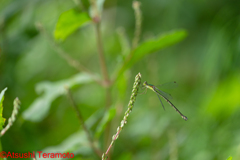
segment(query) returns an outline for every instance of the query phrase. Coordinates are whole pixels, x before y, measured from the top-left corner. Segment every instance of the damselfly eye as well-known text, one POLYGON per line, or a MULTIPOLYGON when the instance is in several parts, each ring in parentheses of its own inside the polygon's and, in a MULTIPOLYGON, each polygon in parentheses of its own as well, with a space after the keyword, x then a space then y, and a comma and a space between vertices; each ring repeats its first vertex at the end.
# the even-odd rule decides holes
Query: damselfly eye
POLYGON ((147 83, 146 80, 143 84, 144 85, 148 84, 147 83))

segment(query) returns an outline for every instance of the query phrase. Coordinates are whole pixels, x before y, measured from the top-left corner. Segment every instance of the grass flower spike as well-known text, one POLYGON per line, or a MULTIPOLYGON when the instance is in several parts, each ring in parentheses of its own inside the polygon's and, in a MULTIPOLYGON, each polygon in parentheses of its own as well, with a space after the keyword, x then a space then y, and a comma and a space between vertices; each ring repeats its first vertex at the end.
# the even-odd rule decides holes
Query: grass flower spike
POLYGON ((128 106, 128 107, 127 111, 126 111, 122 121, 121 121, 120 125, 117 129, 117 133, 114 135, 113 135, 111 143, 108 148, 106 152, 102 154, 102 160, 106 160, 107 159, 107 155, 109 152, 115 141, 116 140, 117 140, 121 131, 126 123, 130 113, 131 113, 133 107, 136 100, 136 95, 137 97, 139 87, 141 83, 141 75, 142 74, 138 73, 135 78, 135 82, 134 83, 132 92, 128 106))

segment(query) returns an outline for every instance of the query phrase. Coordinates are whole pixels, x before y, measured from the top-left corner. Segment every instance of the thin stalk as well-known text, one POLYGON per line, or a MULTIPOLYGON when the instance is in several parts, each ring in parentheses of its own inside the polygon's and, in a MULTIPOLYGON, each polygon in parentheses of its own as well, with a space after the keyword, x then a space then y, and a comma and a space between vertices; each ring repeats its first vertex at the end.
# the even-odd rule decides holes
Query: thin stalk
POLYGON ((86 134, 91 147, 98 157, 101 157, 101 153, 103 153, 95 146, 89 130, 88 130, 86 125, 85 124, 84 120, 80 111, 78 108, 78 107, 75 101, 74 100, 72 95, 69 89, 67 88, 66 87, 67 93, 67 95, 73 107, 76 112, 76 113, 81 125, 82 125, 83 129, 84 130, 86 134))
POLYGON ((142 18, 142 14, 140 8, 140 2, 136 1, 133 2, 133 7, 135 14, 135 20, 136 18, 135 25, 135 31, 133 40, 132 44, 132 48, 128 56, 126 57, 125 61, 119 69, 117 69, 117 70, 113 76, 111 83, 113 84, 124 71, 126 66, 127 66, 130 61, 134 55, 134 50, 138 45, 138 43, 140 38, 141 32, 142 18))
POLYGON ((17 98, 16 97, 13 103, 14 106, 11 117, 8 119, 8 123, 5 128, 1 131, 1 137, 5 134, 8 129, 12 126, 16 119, 16 117, 20 108, 20 100, 17 98))
MULTIPOLYGON (((111 105, 111 93, 110 88, 109 88, 111 84, 110 81, 107 69, 106 62, 105 60, 103 47, 101 34, 100 27, 100 22, 97 22, 95 28, 96 28, 96 32, 97 46, 99 58, 101 71, 104 79, 104 83, 103 83, 106 88, 106 109, 110 109, 109 108, 111 105)), ((104 144, 108 144, 110 141, 109 137, 111 128, 111 122, 109 122, 106 127, 105 133, 104 136, 105 141, 104 144)))
POLYGON ((103 76, 104 80, 105 83, 104 83, 106 87, 108 87, 110 83, 109 77, 107 69, 106 62, 105 60, 103 47, 101 34, 100 27, 100 23, 96 23, 96 27, 95 25, 96 30, 97 46, 99 57, 101 71, 103 76))
POLYGON ((118 139, 119 135, 125 124, 127 124, 127 120, 129 116, 129 115, 131 112, 133 107, 136 100, 136 95, 137 97, 139 87, 141 83, 141 75, 142 74, 138 73, 135 78, 135 81, 133 86, 132 95, 131 94, 130 100, 129 102, 127 111, 126 111, 122 121, 121 121, 120 125, 117 129, 117 133, 112 137, 112 141, 109 146, 107 150, 102 156, 102 160, 106 160, 108 158, 107 156, 113 145, 116 140, 118 139))
MULTIPOLYGON (((109 144, 111 140, 109 137, 110 137, 111 125, 111 120, 107 125, 105 130, 104 139, 105 142, 104 143, 106 148, 108 143, 109 144)), ((107 108, 108 110, 111 105, 111 95, 110 88, 106 88, 106 110, 107 108)))
POLYGON ((135 14, 135 20, 136 18, 135 25, 135 32, 133 40, 132 47, 134 49, 138 46, 139 38, 140 40, 141 31, 142 15, 140 8, 140 5, 141 3, 137 1, 134 1, 133 3, 133 7, 135 14))
POLYGON ((48 41, 51 46, 61 58, 62 58, 71 66, 81 72, 85 72, 86 73, 96 82, 101 85, 103 85, 103 83, 101 82, 99 78, 98 79, 94 73, 93 73, 80 63, 71 57, 70 58, 69 54, 59 47, 52 39, 47 33, 45 29, 42 25, 41 23, 37 23, 36 26, 39 31, 44 34, 44 35, 48 41))

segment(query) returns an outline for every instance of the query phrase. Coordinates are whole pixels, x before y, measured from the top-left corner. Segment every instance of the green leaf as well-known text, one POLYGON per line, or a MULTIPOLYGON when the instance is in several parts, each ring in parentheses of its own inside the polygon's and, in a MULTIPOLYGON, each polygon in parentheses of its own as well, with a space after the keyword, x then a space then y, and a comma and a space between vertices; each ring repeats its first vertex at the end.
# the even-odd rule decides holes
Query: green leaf
MULTIPOLYGON (((88 138, 87 137, 84 131, 79 131, 75 133, 74 133, 68 137, 60 144, 55 146, 51 146, 46 148, 42 151, 42 154, 45 153, 65 153, 69 152, 70 153, 74 153, 75 157, 78 153, 79 154, 86 156, 91 154, 92 150, 89 144, 88 138)), ((41 154, 41 158, 38 158, 38 160, 52 160, 52 158, 43 158, 43 157, 41 154)), ((58 160, 65 159, 67 158, 65 158, 54 158, 58 160)), ((39 157, 40 156, 38 154, 37 157, 39 157)))
POLYGON ((128 152, 124 152, 120 154, 118 158, 115 160, 129 160, 133 159, 133 152, 132 154, 129 150, 128 152))
MULTIPOLYGON (((82 130, 72 134, 68 137, 60 144, 55 146, 51 146, 46 148, 41 152, 44 153, 52 153, 56 152, 61 153, 65 153, 69 152, 70 153, 74 153, 74 155, 80 154, 83 155, 88 155, 92 154, 92 150, 87 137, 86 133, 82 130)), ((91 128, 92 126, 98 122, 100 116, 102 116, 102 109, 100 109, 97 111, 88 118, 85 122, 87 128, 91 128)), ((46 158, 41 158, 38 160, 47 160, 46 158)), ((51 160, 50 157, 48 160, 51 160)), ((64 159, 63 157, 62 159, 64 159)))
POLYGON ((61 14, 58 21, 54 32, 54 36, 56 40, 64 40, 70 35, 77 30, 77 29, 85 24, 91 20, 89 16, 86 12, 80 12, 74 9, 71 9, 61 14))
POLYGON ((225 119, 229 117, 233 114, 239 109, 240 105, 240 101, 239 97, 240 93, 239 87, 240 89, 239 76, 237 72, 235 75, 229 76, 226 78, 221 80, 216 88, 216 89, 212 95, 211 97, 210 95, 206 102, 209 104, 203 104, 206 108, 206 113, 210 115, 217 119, 225 119), (224 101, 219 101, 222 99, 224 99, 224 101))
POLYGON ((85 123, 87 127, 87 128, 91 129, 90 128, 96 124, 96 122, 100 122, 98 121, 103 117, 104 113, 104 109, 102 108, 98 110, 89 117, 85 122, 85 123))
POLYGON ((27 120, 33 121, 35 122, 40 121, 45 117, 46 117, 50 108, 52 101, 53 101, 58 97, 66 93, 65 87, 70 88, 74 86, 74 85, 87 83, 92 81, 92 79, 89 75, 80 73, 81 74, 78 74, 69 79, 56 82, 42 82, 38 84, 37 83, 36 90, 39 95, 42 92, 44 92, 42 96, 38 97, 30 106, 28 109, 23 112, 23 118, 27 120))
POLYGON ((231 156, 226 159, 228 160, 232 160, 232 157, 231 156))
POLYGON ((7 88, 6 87, 5 89, 1 91, 0 96, 0 105, 1 107, 4 99, 5 90, 6 92, 7 88))
POLYGON ((98 126, 95 133, 95 138, 99 138, 100 136, 103 132, 109 122, 115 117, 116 113, 116 109, 114 108, 110 108, 105 114, 98 126))
POLYGON ((118 100, 123 101, 125 99, 128 85, 127 85, 129 78, 130 74, 127 73, 129 72, 127 72, 122 75, 124 76, 121 76, 118 80, 116 84, 116 88, 117 86, 116 90, 118 94, 117 97, 118 95, 118 100))
POLYGON ((5 118, 2 117, 3 107, 2 103, 3 103, 5 91, 8 89, 6 87, 5 89, 1 91, 0 96, 0 130, 4 129, 3 128, 3 126, 5 122, 5 118))
POLYGON ((184 39, 187 35, 187 32, 184 30, 178 30, 167 33, 165 33, 161 35, 157 38, 148 40, 149 41, 144 42, 137 47, 137 48, 132 51, 132 56, 130 60, 131 61, 125 61, 124 67, 119 70, 117 76, 120 76, 124 71, 130 67, 135 63, 140 60, 146 55, 152 53, 153 53, 162 49, 168 47, 177 43, 184 39))
POLYGON ((170 32, 159 36, 158 38, 149 40, 139 45, 133 52, 133 57, 130 63, 132 63, 132 64, 138 61, 144 57, 144 56, 148 54, 153 53, 162 49, 168 47, 177 43, 184 39, 187 35, 187 32, 184 30, 177 30, 175 31, 170 32))

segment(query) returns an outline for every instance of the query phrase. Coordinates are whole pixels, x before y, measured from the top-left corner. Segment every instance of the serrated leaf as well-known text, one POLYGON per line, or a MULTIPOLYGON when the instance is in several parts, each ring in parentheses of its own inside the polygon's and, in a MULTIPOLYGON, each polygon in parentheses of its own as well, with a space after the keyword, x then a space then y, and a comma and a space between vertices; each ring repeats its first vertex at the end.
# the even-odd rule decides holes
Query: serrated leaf
POLYGON ((3 124, 4 125, 6 119, 2 117, 3 107, 2 103, 3 103, 5 91, 8 89, 6 87, 5 89, 1 91, 0 96, 0 130, 4 129, 3 128, 3 124))
POLYGON ((74 9, 71 9, 61 14, 58 21, 54 32, 54 36, 56 40, 65 40, 65 39, 79 28, 87 23, 91 20, 89 16, 86 12, 81 12, 74 9))
POLYGON ((105 114, 98 126, 95 133, 95 138, 99 138, 100 136, 103 132, 109 122, 115 117, 116 113, 116 109, 114 108, 110 108, 105 114))
POLYGON ((39 94, 43 92, 43 95, 39 97, 32 103, 28 109, 23 112, 23 118, 34 122, 40 121, 45 117, 46 117, 50 108, 52 101, 53 101, 58 97, 61 95, 65 94, 65 87, 70 88, 74 86, 74 85, 87 83, 92 81, 92 79, 89 75, 80 73, 66 80, 63 80, 55 82, 42 82, 36 85, 36 92, 39 94))
POLYGON ((226 159, 228 160, 232 160, 232 157, 231 156, 226 159))

